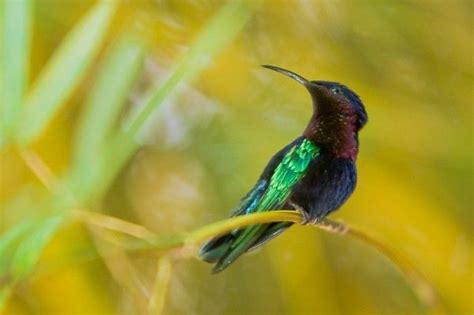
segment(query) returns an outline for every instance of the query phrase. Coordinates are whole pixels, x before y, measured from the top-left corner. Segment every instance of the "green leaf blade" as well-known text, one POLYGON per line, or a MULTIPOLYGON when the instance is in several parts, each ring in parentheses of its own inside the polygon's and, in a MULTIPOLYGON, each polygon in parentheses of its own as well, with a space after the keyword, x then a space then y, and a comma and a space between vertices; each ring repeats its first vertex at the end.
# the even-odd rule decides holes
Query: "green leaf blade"
POLYGON ((24 119, 23 119, 18 141, 25 145, 36 139, 40 135, 54 115, 67 100, 81 80, 97 55, 113 16, 116 6, 116 1, 101 1, 89 11, 66 37, 42 71, 29 94, 27 99, 24 119))
POLYGON ((0 62, 1 66, 0 77, 0 114, 1 118, 0 131, 0 148, 4 146, 14 134, 17 123, 21 115, 23 104, 23 100, 28 82, 29 72, 29 65, 31 45, 33 16, 32 11, 32 4, 30 0, 20 0, 18 1, 6 1, 1 4, 2 7, 0 13, 2 17, 0 21, 0 39, 1 43, 0 48, 0 62))
POLYGON ((13 248, 22 237, 32 228, 33 224, 33 220, 27 220, 22 222, 15 225, 5 232, 0 236, 0 277, 3 277, 6 273, 8 269, 9 262, 12 251, 13 253, 13 248))
POLYGON ((19 245, 13 256, 11 263, 11 272, 14 279, 21 278, 29 274, 38 261, 45 247, 62 223, 64 221, 65 215, 56 215, 51 217, 48 217, 36 223, 35 226, 29 234, 19 245))
POLYGON ((132 35, 125 35, 109 49, 104 61, 100 66, 98 76, 93 85, 93 87, 86 102, 84 110, 80 120, 75 142, 74 157, 77 162, 94 160, 101 152, 101 148, 105 144, 120 113, 133 85, 136 81, 139 73, 143 64, 145 48, 143 42, 132 35))
POLYGON ((131 122, 129 126, 125 131, 124 136, 134 138, 140 130, 153 111, 157 109, 163 102, 163 101, 175 91, 178 84, 190 81, 197 77, 223 49, 229 45, 248 20, 254 11, 256 5, 244 0, 239 1, 233 1, 224 6, 208 23, 191 47, 178 63, 171 75, 161 87, 153 89, 149 94, 149 99, 142 110, 131 122))

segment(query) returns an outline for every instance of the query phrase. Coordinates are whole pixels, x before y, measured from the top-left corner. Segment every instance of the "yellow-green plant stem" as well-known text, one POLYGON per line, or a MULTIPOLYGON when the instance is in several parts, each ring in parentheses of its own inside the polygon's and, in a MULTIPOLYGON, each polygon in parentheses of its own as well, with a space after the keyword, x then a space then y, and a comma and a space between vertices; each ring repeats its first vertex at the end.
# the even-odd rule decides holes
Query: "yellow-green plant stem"
POLYGON ((281 211, 274 211, 261 213, 257 213, 250 215, 236 217, 222 221, 216 222, 203 227, 187 234, 184 239, 184 245, 191 246, 202 243, 210 238, 227 233, 235 229, 250 225, 284 221, 298 223, 302 223, 302 217, 298 212, 294 211, 283 210, 281 211))
MULTIPOLYGON (((209 224, 192 232, 170 236, 159 236, 141 226, 115 218, 96 213, 80 211, 76 212, 81 218, 92 224, 111 230, 129 235, 139 239, 139 243, 134 242, 130 243, 125 241, 118 244, 134 250, 153 249, 169 249, 181 247, 184 252, 194 253, 195 248, 208 239, 250 225, 283 221, 297 223, 303 223, 303 217, 298 211, 280 210, 235 217, 209 224)), ((340 235, 345 235, 363 242, 376 249, 397 267, 401 271, 419 299, 426 307, 430 314, 445 314, 444 308, 434 286, 400 253, 369 235, 344 223, 331 220, 327 218, 310 225, 328 232, 340 235)))

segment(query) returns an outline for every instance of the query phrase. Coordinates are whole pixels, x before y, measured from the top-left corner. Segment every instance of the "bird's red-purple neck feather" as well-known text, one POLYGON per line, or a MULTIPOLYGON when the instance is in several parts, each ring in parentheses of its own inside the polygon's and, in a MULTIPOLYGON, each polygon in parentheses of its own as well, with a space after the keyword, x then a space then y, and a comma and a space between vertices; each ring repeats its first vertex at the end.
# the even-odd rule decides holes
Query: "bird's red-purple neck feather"
POLYGON ((358 125, 358 114, 350 102, 343 96, 336 97, 330 89, 323 87, 316 92, 312 92, 314 109, 313 114, 303 134, 307 138, 313 141, 319 146, 337 158, 347 158, 355 160, 358 152, 358 142, 357 133, 360 128, 358 125))

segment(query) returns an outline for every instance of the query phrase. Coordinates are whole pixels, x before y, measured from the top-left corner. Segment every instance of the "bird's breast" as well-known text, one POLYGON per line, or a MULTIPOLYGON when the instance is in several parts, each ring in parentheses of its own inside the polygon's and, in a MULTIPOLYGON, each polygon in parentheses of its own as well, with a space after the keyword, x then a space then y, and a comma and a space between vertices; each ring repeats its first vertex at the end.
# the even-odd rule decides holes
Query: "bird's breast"
POLYGON ((321 218, 340 207, 348 198, 352 193, 355 187, 357 178, 355 164, 353 160, 348 158, 337 158, 328 154, 323 153, 311 163, 306 174, 295 187, 290 198, 292 202, 298 205, 307 211, 313 219, 321 218))

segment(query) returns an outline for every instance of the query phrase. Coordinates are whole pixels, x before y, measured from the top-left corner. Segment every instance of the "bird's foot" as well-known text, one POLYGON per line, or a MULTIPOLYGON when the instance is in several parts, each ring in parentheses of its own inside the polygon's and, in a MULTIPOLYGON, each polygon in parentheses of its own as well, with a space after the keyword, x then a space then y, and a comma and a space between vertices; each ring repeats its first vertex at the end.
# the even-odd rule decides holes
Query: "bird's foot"
POLYGON ((294 209, 300 213, 303 219, 301 223, 299 224, 304 225, 305 225, 312 222, 312 219, 309 213, 306 211, 300 206, 292 202, 289 202, 289 203, 294 209))

